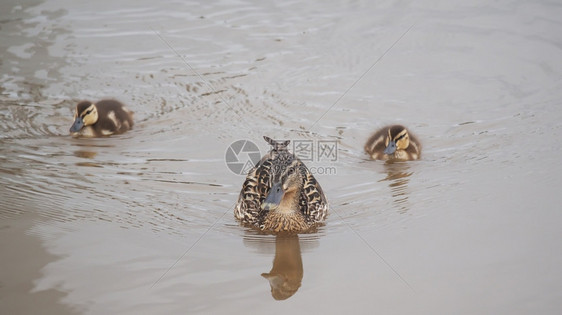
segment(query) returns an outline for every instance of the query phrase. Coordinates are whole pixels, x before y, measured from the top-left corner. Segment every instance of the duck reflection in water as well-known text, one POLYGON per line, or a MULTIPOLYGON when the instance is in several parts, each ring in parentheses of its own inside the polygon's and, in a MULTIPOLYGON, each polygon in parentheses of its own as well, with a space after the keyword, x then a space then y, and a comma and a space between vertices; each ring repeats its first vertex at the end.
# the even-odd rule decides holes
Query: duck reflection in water
POLYGON ((115 145, 105 143, 103 144, 98 143, 82 142, 76 143, 77 150, 74 151, 73 155, 84 160, 79 160, 79 162, 75 163, 77 166, 96 167, 104 167, 94 160, 100 150, 104 148, 111 148, 115 146, 115 145))
POLYGON ((300 245, 298 235, 277 235, 275 245, 275 255, 272 268, 269 273, 260 274, 269 281, 272 297, 276 300, 284 300, 294 295, 300 287, 303 276, 303 268, 300 245))
POLYGON ((409 208, 408 203, 408 189, 409 177, 414 173, 409 171, 409 167, 408 163, 403 162, 399 162, 387 161, 384 165, 385 171, 387 174, 387 176, 379 182, 385 181, 389 181, 389 186, 391 190, 391 194, 394 202, 398 210, 398 212, 403 213, 407 212, 409 208))
POLYGON ((82 158, 91 159, 93 159, 97 154, 98 153, 94 151, 80 150, 76 150, 78 151, 74 151, 74 156, 82 158))
POLYGON ((96 151, 86 150, 77 150, 74 152, 74 156, 85 159, 76 163, 77 166, 96 167, 102 167, 102 166, 95 162, 90 161, 92 160, 96 157, 97 153, 96 151))

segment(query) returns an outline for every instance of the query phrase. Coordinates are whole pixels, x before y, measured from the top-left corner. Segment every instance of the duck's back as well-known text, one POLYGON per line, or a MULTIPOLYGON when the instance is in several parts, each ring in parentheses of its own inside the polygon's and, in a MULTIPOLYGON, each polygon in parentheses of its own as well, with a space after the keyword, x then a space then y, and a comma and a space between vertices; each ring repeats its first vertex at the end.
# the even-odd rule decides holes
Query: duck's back
POLYGON ((95 125, 95 130, 102 134, 107 134, 116 133, 114 134, 122 133, 132 128, 134 123, 132 117, 133 113, 126 108, 124 104, 114 100, 103 100, 95 104, 98 111, 98 121, 95 125))
POLYGON ((366 143, 364 148, 365 152, 369 154, 372 158, 377 160, 381 160, 385 159, 385 155, 384 151, 386 147, 385 138, 388 134, 389 126, 382 128, 376 132, 370 137, 366 143))

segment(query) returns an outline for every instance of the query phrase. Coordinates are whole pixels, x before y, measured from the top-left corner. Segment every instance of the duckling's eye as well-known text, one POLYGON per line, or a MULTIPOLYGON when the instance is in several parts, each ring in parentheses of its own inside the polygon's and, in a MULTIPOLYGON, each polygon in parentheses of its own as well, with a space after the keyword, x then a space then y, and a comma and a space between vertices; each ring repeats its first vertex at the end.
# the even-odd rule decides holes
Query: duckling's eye
POLYGON ((93 111, 91 109, 87 111, 81 115, 79 116, 82 118, 83 118, 88 115, 93 111))
POLYGON ((405 137, 406 134, 402 134, 401 136, 395 139, 395 141, 398 141, 405 137))

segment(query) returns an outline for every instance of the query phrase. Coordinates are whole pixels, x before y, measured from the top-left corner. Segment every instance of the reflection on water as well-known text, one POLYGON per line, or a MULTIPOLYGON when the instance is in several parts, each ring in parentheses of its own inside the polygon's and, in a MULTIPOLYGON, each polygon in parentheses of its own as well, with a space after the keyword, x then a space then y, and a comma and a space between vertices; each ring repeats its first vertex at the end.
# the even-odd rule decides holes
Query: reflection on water
POLYGON ((269 273, 260 274, 269 281, 272 297, 277 300, 284 300, 294 295, 300 287, 303 276, 303 268, 300 245, 298 235, 277 235, 275 242, 275 255, 272 268, 269 273))
POLYGON ((408 197, 409 194, 408 189, 409 177, 414 173, 409 171, 409 166, 408 162, 397 162, 387 161, 384 165, 385 172, 387 173, 387 176, 378 182, 383 182, 387 181, 392 194, 393 201, 397 208, 400 213, 404 213, 409 210, 408 197))
POLYGON ((74 152, 74 156, 82 158, 91 159, 93 159, 97 154, 97 152, 91 151, 82 150, 78 150, 74 152))
POLYGON ((88 161, 94 159, 98 153, 99 152, 95 151, 94 146, 85 146, 88 148, 84 149, 75 150, 73 155, 79 158, 88 159, 87 161, 79 161, 75 163, 76 166, 91 167, 102 167, 104 166, 100 164, 92 161, 88 161))
MULTIPOLYGON (((55 287, 49 287, 42 290, 36 290, 36 282, 42 275, 42 270, 51 262, 61 258, 47 251, 39 237, 29 232, 33 224, 41 220, 37 213, 27 212, 20 217, 18 224, 6 224, 7 220, 3 220, 0 230, 0 248, 2 248, 2 268, 0 268, 0 313, 5 314, 81 314, 78 310, 59 302, 69 294, 55 287)), ((26 200, 14 200, 10 200, 14 206, 24 211, 34 206, 26 200)), ((0 217, 5 217, 4 209, 0 208, 0 217)), ((0 197, 6 197, 1 190, 0 197)))
POLYGON ((306 252, 317 248, 319 244, 319 239, 324 234, 321 229, 317 233, 299 234, 279 234, 274 236, 257 230, 248 228, 245 232, 243 240, 247 247, 255 249, 259 253, 268 257, 273 256, 273 264, 269 272, 260 273, 262 277, 268 280, 271 291, 271 296, 276 300, 285 300, 295 295, 295 294, 301 286, 304 273, 302 258, 302 251, 306 252))

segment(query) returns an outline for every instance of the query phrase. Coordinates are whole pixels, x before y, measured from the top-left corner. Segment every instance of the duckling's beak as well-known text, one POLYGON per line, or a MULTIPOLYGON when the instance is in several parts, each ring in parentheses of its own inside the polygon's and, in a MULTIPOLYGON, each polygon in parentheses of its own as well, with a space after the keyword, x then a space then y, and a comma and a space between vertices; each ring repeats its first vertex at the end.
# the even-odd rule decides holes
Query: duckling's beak
POLYGON ((385 154, 389 155, 394 153, 396 150, 396 145, 395 141, 391 140, 386 148, 385 147, 384 154, 385 154))
POLYGON ((270 190, 266 198, 261 206, 262 210, 272 210, 276 209, 279 205, 284 195, 284 192, 282 188, 282 184, 281 183, 277 183, 273 185, 273 186, 270 190))
POLYGON ((71 134, 72 133, 80 131, 84 126, 84 123, 82 118, 81 117, 77 117, 70 129, 71 134))

